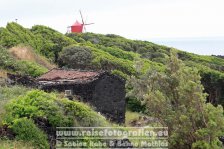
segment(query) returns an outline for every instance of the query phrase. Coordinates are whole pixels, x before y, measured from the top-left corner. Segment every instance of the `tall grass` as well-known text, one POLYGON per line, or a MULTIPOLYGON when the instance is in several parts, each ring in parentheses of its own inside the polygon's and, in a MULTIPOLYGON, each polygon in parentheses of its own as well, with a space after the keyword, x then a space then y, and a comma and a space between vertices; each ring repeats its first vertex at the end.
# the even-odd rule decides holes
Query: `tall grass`
POLYGON ((55 68, 56 66, 48 61, 45 57, 38 54, 31 48, 33 47, 22 45, 17 45, 19 46, 12 47, 9 51, 12 55, 14 57, 19 60, 25 60, 35 62, 49 69, 55 68))

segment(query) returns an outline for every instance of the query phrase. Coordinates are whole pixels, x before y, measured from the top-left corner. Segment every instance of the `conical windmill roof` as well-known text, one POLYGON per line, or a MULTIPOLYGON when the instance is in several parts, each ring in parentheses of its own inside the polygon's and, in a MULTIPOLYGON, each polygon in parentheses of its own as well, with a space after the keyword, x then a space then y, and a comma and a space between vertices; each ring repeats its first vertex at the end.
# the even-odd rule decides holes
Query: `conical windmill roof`
POLYGON ((76 20, 76 22, 71 26, 82 26, 84 24, 82 24, 76 20))

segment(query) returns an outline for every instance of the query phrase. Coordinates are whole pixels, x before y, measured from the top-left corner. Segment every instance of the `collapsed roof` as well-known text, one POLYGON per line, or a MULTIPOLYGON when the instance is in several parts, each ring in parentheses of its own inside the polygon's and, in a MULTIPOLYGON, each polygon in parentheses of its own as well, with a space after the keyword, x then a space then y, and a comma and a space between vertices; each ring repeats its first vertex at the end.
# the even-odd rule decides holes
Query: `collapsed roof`
POLYGON ((48 72, 44 74, 36 79, 39 83, 44 84, 48 84, 63 83, 84 83, 91 82, 97 79, 101 76, 107 72, 103 71, 85 71, 69 69, 53 69, 48 72))

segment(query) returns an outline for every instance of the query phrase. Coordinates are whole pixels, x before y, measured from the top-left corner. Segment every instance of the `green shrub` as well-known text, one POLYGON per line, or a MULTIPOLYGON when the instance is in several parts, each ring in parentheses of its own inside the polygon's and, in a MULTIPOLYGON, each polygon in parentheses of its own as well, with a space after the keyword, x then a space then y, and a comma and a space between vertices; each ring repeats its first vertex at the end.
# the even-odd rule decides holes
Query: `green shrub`
POLYGON ((20 96, 17 98, 11 101, 7 106, 6 110, 5 123, 10 125, 13 121, 14 119, 26 117, 35 120, 39 118, 47 120, 52 127, 63 126, 102 126, 107 124, 107 123, 104 117, 100 115, 84 104, 80 102, 76 101, 71 101, 67 99, 58 99, 55 93, 46 93, 42 91, 38 90, 33 90, 28 92, 24 96, 20 96))
POLYGON ((14 68, 15 64, 15 62, 12 56, 8 53, 7 49, 6 49, 0 45, 0 68, 6 69, 10 69, 11 68, 9 67, 14 68))
POLYGON ((32 76, 32 77, 36 77, 42 75, 42 74, 47 72, 48 70, 48 69, 34 62, 28 61, 18 61, 17 64, 17 69, 18 69, 20 73, 32 76))
POLYGON ((66 34, 66 36, 74 40, 79 43, 85 43, 86 41, 81 37, 79 33, 68 33, 70 34, 66 34))
POLYGON ((63 117, 63 112, 61 108, 58 105, 56 101, 56 95, 52 94, 49 94, 42 91, 37 90, 33 90, 28 92, 24 96, 20 96, 9 103, 6 108, 7 115, 5 120, 6 120, 7 125, 8 124, 12 123, 15 118, 21 118, 26 117, 34 119, 41 118, 47 119, 52 126, 58 126, 67 125, 63 123, 66 121, 63 117))
POLYGON ((46 137, 43 132, 38 129, 33 122, 36 122, 36 120, 45 120, 42 122, 47 122, 48 127, 72 127, 76 126, 89 127, 104 127, 110 125, 103 116, 100 115, 89 107, 83 103, 77 101, 73 101, 66 99, 59 99, 55 93, 47 93, 43 91, 37 90, 31 90, 24 95, 14 99, 7 105, 6 109, 6 113, 4 119, 4 123, 13 129, 16 134, 16 138, 20 140, 29 141, 34 142, 40 148, 48 148, 46 141, 46 137))
POLYGON ((90 49, 86 47, 80 46, 76 46, 72 45, 74 46, 70 46, 63 48, 63 49, 60 54, 60 58, 63 63, 67 66, 71 68, 82 68, 80 69, 88 68, 92 60, 92 54, 91 49, 90 49))
POLYGON ((104 117, 100 115, 96 112, 90 108, 86 105, 80 102, 76 101, 72 101, 65 99, 61 99, 60 101, 64 111, 65 114, 66 112, 67 117, 73 118, 73 121, 78 122, 76 123, 78 126, 87 127, 95 127, 104 126, 104 127, 109 125, 109 124, 104 117))
POLYGON ((21 118, 19 119, 15 119, 11 127, 13 131, 16 135, 16 139, 18 140, 29 141, 38 148, 41 149, 46 149, 50 148, 50 147, 47 141, 47 136, 36 126, 32 120, 25 118, 21 118))
POLYGON ((127 109, 134 112, 140 112, 144 113, 145 109, 146 111, 146 106, 145 105, 141 103, 141 101, 136 98, 128 98, 126 99, 127 101, 127 109))
POLYGON ((1 28, 0 31, 0 45, 1 45, 8 48, 12 47, 18 44, 19 44, 19 42, 12 33, 11 33, 5 28, 1 28))

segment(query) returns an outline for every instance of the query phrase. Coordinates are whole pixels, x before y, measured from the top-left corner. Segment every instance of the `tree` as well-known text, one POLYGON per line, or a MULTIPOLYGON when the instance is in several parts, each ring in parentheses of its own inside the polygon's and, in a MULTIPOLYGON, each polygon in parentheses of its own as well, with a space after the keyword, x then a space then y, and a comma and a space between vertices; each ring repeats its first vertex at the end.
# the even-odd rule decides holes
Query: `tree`
POLYGON ((204 89, 200 81, 201 77, 196 69, 185 66, 182 61, 177 58, 175 52, 171 52, 171 55, 165 71, 163 72, 159 72, 152 68, 147 71, 147 73, 141 75, 137 78, 132 76, 128 82, 133 88, 128 95, 137 97, 140 100, 146 104, 147 109, 146 113, 151 116, 158 118, 161 125, 168 127, 169 131, 169 144, 170 148, 186 149, 195 148, 199 149, 210 148, 222 148, 222 143, 219 141, 218 137, 223 135, 224 129, 224 122, 223 109, 220 105, 216 107, 209 103, 206 103, 206 94, 202 92, 204 89))
POLYGON ((89 67, 92 60, 92 54, 91 49, 87 48, 88 47, 78 46, 70 46, 63 48, 63 49, 60 54, 60 60, 67 66, 71 68, 80 69, 84 69, 89 67))

